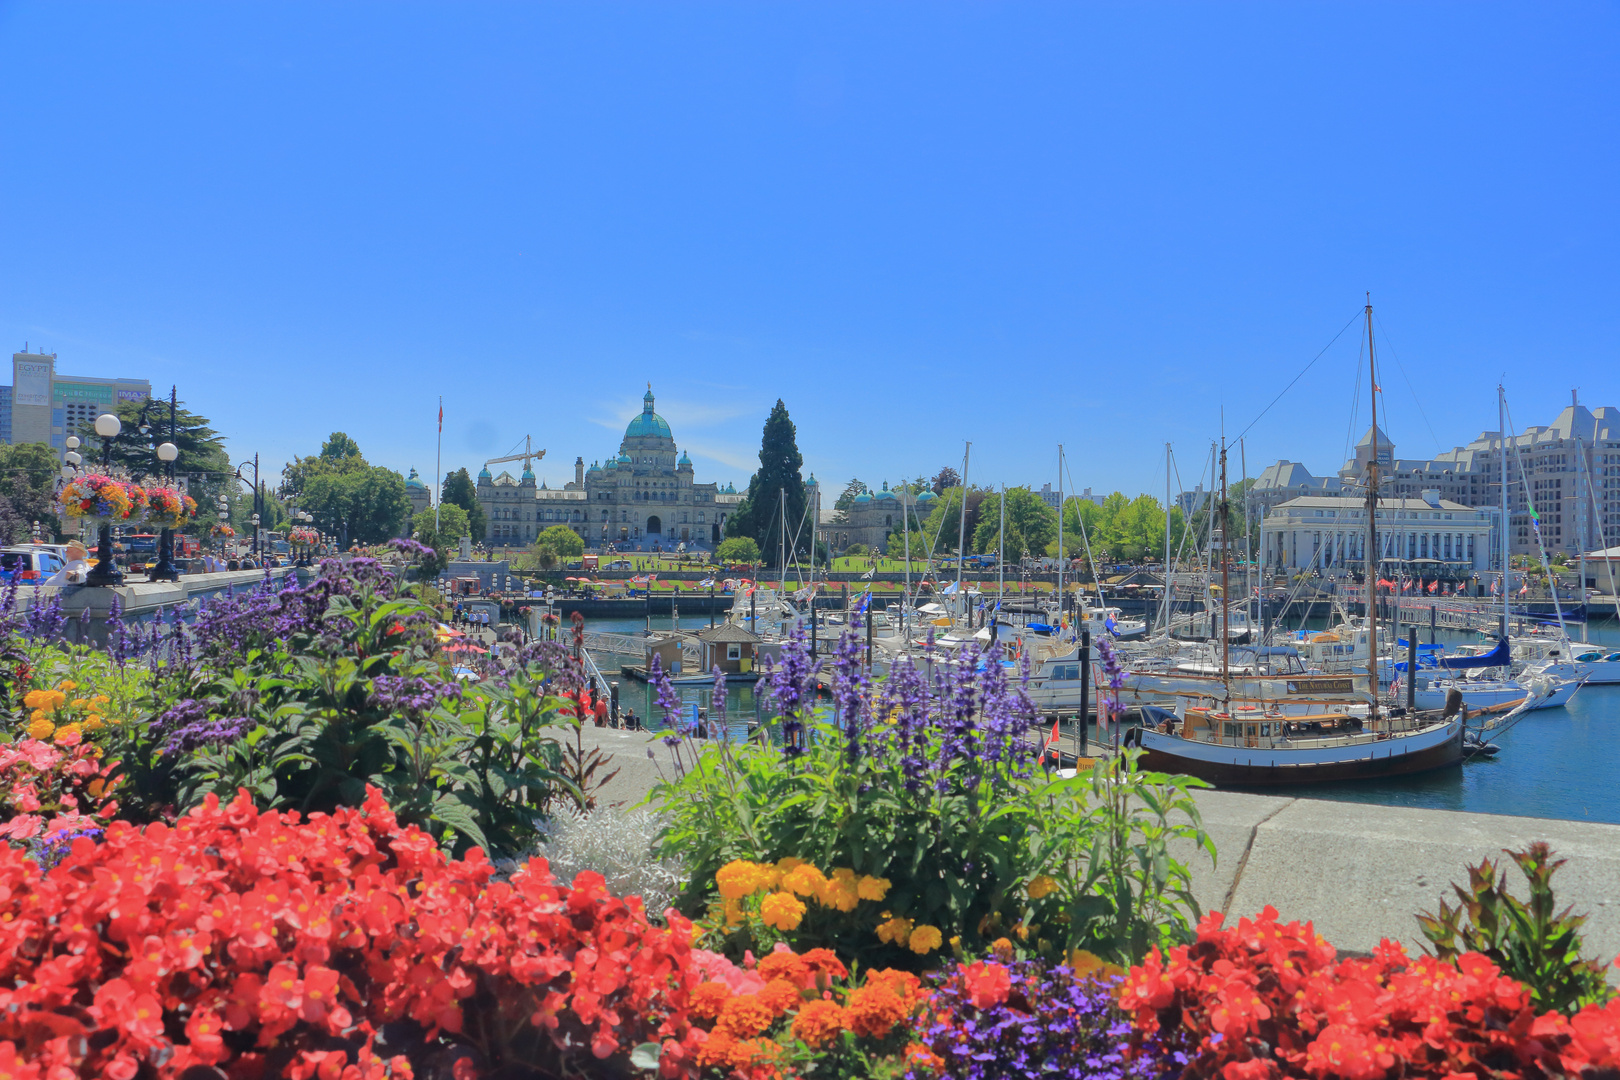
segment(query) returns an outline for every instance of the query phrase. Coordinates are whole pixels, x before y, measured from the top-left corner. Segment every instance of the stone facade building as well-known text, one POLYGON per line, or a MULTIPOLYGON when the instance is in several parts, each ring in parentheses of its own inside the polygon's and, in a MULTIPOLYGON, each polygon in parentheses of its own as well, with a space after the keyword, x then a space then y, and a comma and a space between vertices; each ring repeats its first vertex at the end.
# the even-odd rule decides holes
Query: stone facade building
MULTIPOLYGON (((902 501, 895 491, 890 490, 885 480, 881 490, 875 493, 868 491, 856 496, 844 513, 844 521, 829 521, 820 526, 820 538, 834 554, 841 553, 857 542, 878 553, 884 553, 889 535, 903 530, 902 501)), ((936 500, 934 493, 926 490, 911 500, 913 529, 917 531, 917 523, 927 518, 936 500)))
POLYGON ((491 546, 528 546, 546 528, 563 523, 580 535, 588 549, 601 549, 611 542, 620 550, 672 549, 679 543, 710 550, 722 540, 725 522, 742 498, 732 485, 697 484, 690 456, 678 449, 667 421, 655 412, 653 392, 648 387, 642 412, 629 422, 617 456, 586 466, 582 458, 576 458, 574 480, 557 490, 538 485, 529 467, 516 479, 507 471, 492 477, 487 467, 479 473, 476 492, 489 520, 487 542, 491 546))
MULTIPOLYGON (((1573 400, 1550 425, 1529 427, 1507 439, 1511 554, 1535 556, 1537 550, 1530 511, 1533 503, 1540 525, 1541 541, 1549 554, 1577 555, 1580 550, 1620 544, 1620 410, 1608 406, 1592 410, 1573 400)), ((1501 504, 1501 434, 1486 430, 1470 443, 1427 459, 1400 459, 1389 436, 1380 429, 1376 434, 1385 499, 1421 499, 1427 490, 1466 508, 1497 510, 1501 504)), ((1262 513, 1298 498, 1351 495, 1365 474, 1375 434, 1370 427, 1355 447, 1355 453, 1333 477, 1314 477, 1304 466, 1284 460, 1264 469, 1251 490, 1250 507, 1262 513)), ((1496 568, 1501 558, 1494 553, 1490 568, 1496 568)))
MULTIPOLYGON (((1384 498, 1378 509, 1379 561, 1400 564, 1409 572, 1461 580, 1491 569, 1499 512, 1488 508, 1473 508, 1444 499, 1431 489, 1414 498, 1384 498)), ((1365 502, 1355 497, 1303 496, 1272 506, 1261 521, 1260 549, 1263 565, 1276 572, 1320 571, 1326 575, 1363 571, 1366 536, 1365 502)))

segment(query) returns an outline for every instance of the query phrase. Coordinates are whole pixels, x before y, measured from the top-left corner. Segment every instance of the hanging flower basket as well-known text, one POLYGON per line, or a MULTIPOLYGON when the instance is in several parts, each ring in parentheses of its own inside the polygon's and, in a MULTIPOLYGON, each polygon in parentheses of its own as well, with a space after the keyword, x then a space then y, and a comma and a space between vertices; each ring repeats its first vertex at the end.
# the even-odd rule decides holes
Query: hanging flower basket
POLYGON ((314 529, 306 527, 298 527, 291 530, 289 534, 289 541, 292 545, 300 547, 314 547, 319 541, 319 533, 314 529))
POLYGON ((214 537, 225 538, 231 538, 236 535, 235 530, 230 526, 226 524, 216 524, 210 528, 210 535, 214 537))
POLYGON ((197 505, 195 500, 174 488, 166 487, 153 487, 146 490, 146 520, 153 525, 174 529, 182 528, 195 517, 197 505))
POLYGON ((99 523, 117 523, 140 519, 146 510, 147 494, 139 485, 102 474, 86 474, 68 481, 57 495, 57 503, 64 517, 88 518, 99 523))

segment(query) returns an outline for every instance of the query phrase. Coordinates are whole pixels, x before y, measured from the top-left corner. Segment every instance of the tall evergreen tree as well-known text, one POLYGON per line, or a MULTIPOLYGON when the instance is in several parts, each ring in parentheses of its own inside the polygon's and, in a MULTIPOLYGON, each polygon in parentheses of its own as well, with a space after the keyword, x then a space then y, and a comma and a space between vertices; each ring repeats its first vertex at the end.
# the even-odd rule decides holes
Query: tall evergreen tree
POLYGON ((803 458, 796 444, 796 429, 782 400, 778 399, 764 426, 760 454, 760 468, 750 479, 747 495, 727 523, 726 536, 746 536, 756 541, 767 565, 778 566, 783 548, 782 522, 785 515, 787 548, 790 561, 795 548, 807 556, 814 537, 813 524, 805 520, 806 495, 802 472, 803 458))
POLYGON ((482 542, 485 537, 487 528, 487 515, 477 499, 476 486, 467 469, 464 467, 446 475, 442 489, 442 502, 460 506, 467 514, 469 534, 473 542, 482 542))

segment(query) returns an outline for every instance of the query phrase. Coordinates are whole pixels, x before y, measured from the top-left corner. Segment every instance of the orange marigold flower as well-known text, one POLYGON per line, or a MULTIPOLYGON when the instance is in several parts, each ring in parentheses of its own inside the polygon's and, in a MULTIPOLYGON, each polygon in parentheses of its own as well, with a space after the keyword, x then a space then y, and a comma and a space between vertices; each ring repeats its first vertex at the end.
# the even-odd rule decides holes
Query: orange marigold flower
POLYGON ((938 928, 927 925, 919 925, 909 934, 908 947, 915 953, 923 955, 940 947, 943 940, 942 933, 938 928))
POLYGON ((1052 877, 1043 874, 1037 876, 1030 881, 1027 887, 1027 892, 1031 899, 1039 900, 1057 890, 1057 883, 1052 877))
POLYGON ((743 994, 730 997, 722 1007, 715 1025, 715 1031, 724 1031, 736 1038, 750 1038, 764 1032, 778 1015, 756 994, 743 994))
POLYGON ((765 898, 761 906, 761 918, 766 924, 784 932, 797 929, 801 922, 807 906, 789 892, 775 892, 765 898))
POLYGON ((819 897, 821 904, 845 913, 853 911, 860 901, 857 878, 850 868, 837 868, 828 880, 819 897))
POLYGON ((782 874, 780 884, 781 888, 803 897, 820 897, 829 882, 819 869, 808 863, 803 863, 782 874))
POLYGON ((801 958, 814 974, 826 976, 831 979, 841 979, 847 977, 848 971, 832 950, 817 947, 802 954, 801 958))
POLYGON ((804 958, 786 949, 770 953, 759 961, 757 971, 760 977, 768 982, 779 980, 786 980, 797 986, 804 986, 811 973, 809 966, 804 958))
POLYGON ((891 887, 889 879, 869 876, 864 876, 859 879, 857 887, 859 899, 882 901, 891 887))
POLYGON ((694 1056, 695 1063, 702 1067, 725 1068, 730 1066, 731 1056, 737 1045, 735 1038, 721 1028, 716 1028, 696 1050, 694 1056))
POLYGON ((874 1038, 883 1038, 908 1015, 909 1010, 905 1001, 890 984, 869 978, 867 984, 851 992, 848 999, 847 1010, 850 1028, 858 1035, 874 1038))
POLYGON ((716 884, 722 896, 727 899, 740 900, 764 888, 772 875, 772 869, 746 860, 735 860, 721 868, 716 874, 716 884))
POLYGON ((698 984, 691 992, 688 999, 688 1008, 692 1015, 701 1019, 713 1019, 719 1016, 722 1008, 731 995, 729 987, 725 983, 705 981, 698 984))
POLYGON ((912 926, 911 920, 901 917, 889 917, 886 921, 878 925, 875 932, 881 941, 904 947, 910 935, 912 926))
POLYGON ((792 1032, 795 1037, 813 1048, 822 1048, 837 1038, 840 1032, 849 1028, 849 1021, 844 1008, 834 1001, 817 1000, 805 1004, 799 1011, 792 1024, 792 1032))
POLYGON ((769 982, 758 994, 760 1001, 770 1009, 775 1017, 780 1017, 789 1010, 798 1008, 803 1000, 798 984, 784 979, 778 979, 769 982))

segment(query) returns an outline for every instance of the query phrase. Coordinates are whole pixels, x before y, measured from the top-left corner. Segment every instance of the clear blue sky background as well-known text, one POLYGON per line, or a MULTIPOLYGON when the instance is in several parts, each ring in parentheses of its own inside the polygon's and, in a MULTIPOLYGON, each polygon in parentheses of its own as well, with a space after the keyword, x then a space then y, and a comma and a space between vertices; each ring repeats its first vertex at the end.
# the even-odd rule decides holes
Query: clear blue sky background
MULTIPOLYGON (((1504 378, 1518 425, 1549 422, 1577 385, 1588 404, 1619 404, 1620 10, 1615 4, 660 4, 0 4, 0 339, 54 350, 68 373, 144 376, 217 420, 238 459, 258 450, 276 466, 341 428, 376 462, 432 472, 436 397, 445 395, 445 465, 473 467, 532 433, 549 452, 542 473, 553 485, 615 448, 648 380, 701 478, 746 482, 771 402, 786 399, 809 467, 834 484, 936 471, 974 441, 973 480, 1014 483, 1055 481, 1055 444, 1066 443, 1078 485, 1162 493, 1162 442, 1174 441, 1188 487, 1218 426, 1241 431, 1353 315, 1370 289, 1391 357, 1382 382, 1399 452, 1425 455, 1495 427, 1494 384, 1504 378)), ((1245 440, 1250 472, 1282 455, 1330 472, 1345 456, 1361 335, 1353 326, 1245 440)))

